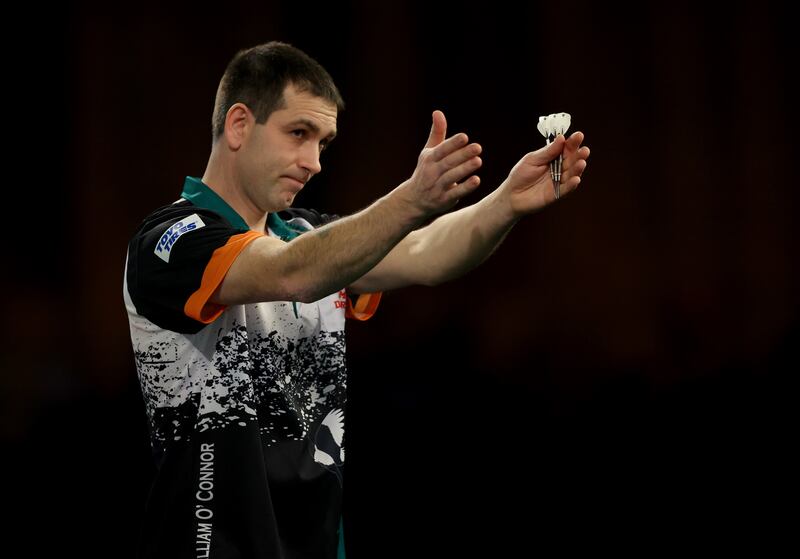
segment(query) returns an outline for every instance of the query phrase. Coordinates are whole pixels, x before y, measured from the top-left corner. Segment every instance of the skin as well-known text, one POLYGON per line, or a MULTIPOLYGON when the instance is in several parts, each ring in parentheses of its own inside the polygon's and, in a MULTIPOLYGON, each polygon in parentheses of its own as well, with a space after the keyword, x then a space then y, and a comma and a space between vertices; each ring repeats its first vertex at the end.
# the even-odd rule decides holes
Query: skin
MULTIPOLYGON (((583 132, 575 132, 566 140, 561 134, 551 144, 522 157, 499 187, 474 205, 443 215, 424 228, 411 232, 374 268, 349 287, 355 294, 389 290, 410 285, 436 285, 458 277, 486 260, 502 242, 506 235, 521 218, 543 208, 556 200, 548 163, 563 152, 561 198, 578 188, 590 153, 589 148, 581 145, 584 139, 583 132)), ((445 142, 447 124, 444 114, 436 110, 433 115, 433 123, 426 150, 445 142)))
POLYGON ((228 110, 224 135, 215 143, 203 180, 222 196, 243 218, 253 230, 263 231, 267 213, 283 210, 291 206, 296 195, 312 177, 321 171, 320 154, 336 135, 337 110, 335 105, 289 86, 284 93, 285 107, 273 112, 264 124, 256 124, 254 114, 242 103, 235 104, 228 110))
MULTIPOLYGON (((291 301, 311 302, 346 287, 357 293, 387 290, 413 284, 434 285, 465 273, 488 257, 520 218, 555 201, 548 165, 563 150, 562 197, 577 189, 590 150, 582 146, 583 134, 577 131, 567 140, 561 136, 549 145, 524 156, 513 168, 504 182, 477 204, 443 215, 424 228, 419 227, 432 216, 447 212, 481 183, 475 172, 480 168, 482 147, 461 133, 446 138, 447 124, 442 111, 433 112, 431 132, 410 178, 362 211, 305 234, 288 243, 266 236, 254 240, 239 254, 210 301, 226 305, 267 301, 291 301)), ((257 124, 252 113, 244 104, 236 104, 228 111, 223 135, 215 142, 203 180, 215 191, 256 231, 264 231, 267 214, 290 207, 297 193, 321 170, 320 153, 336 134, 336 106, 306 92, 300 92, 290 85, 284 92, 285 107, 272 113, 264 124, 257 124)))

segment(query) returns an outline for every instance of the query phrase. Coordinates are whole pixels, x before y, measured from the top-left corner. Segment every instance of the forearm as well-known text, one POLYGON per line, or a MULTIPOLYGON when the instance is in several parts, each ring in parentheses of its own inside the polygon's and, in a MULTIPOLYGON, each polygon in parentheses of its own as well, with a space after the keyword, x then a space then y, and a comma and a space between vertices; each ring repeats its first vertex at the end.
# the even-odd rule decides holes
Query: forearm
POLYGON ((282 267, 297 301, 310 302, 342 289, 363 275, 384 258, 395 245, 419 225, 423 216, 415 212, 394 193, 390 193, 360 212, 343 218, 302 235, 285 245, 281 255, 282 267))
POLYGON ((435 285, 459 277, 483 262, 495 251, 518 220, 511 212, 506 201, 499 196, 499 188, 474 205, 440 217, 426 227, 412 233, 409 263, 413 268, 414 284, 435 285))

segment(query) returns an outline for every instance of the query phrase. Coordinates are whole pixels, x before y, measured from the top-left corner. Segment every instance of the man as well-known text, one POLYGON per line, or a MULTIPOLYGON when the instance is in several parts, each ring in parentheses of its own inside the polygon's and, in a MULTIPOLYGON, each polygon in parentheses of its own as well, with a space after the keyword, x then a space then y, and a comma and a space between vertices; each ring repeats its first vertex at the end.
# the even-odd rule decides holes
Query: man
POLYGON ((290 45, 274 42, 237 53, 227 68, 218 88, 213 119, 213 147, 203 178, 187 177, 180 200, 147 216, 129 244, 124 293, 138 373, 146 403, 158 472, 149 498, 140 555, 146 557, 244 557, 327 558, 342 555, 341 508, 345 395, 344 316, 365 320, 376 310, 380 292, 412 284, 433 285, 461 275, 489 256, 519 218, 555 200, 547 163, 564 153, 562 194, 577 188, 589 153, 579 132, 523 157, 497 189, 475 205, 442 216, 423 228, 432 216, 445 212, 478 186, 481 148, 461 133, 446 139, 445 115, 434 111, 431 133, 411 177, 363 211, 338 219, 309 210, 290 209, 297 193, 321 169, 320 154, 336 134, 337 113, 344 105, 331 77, 318 63, 290 45))

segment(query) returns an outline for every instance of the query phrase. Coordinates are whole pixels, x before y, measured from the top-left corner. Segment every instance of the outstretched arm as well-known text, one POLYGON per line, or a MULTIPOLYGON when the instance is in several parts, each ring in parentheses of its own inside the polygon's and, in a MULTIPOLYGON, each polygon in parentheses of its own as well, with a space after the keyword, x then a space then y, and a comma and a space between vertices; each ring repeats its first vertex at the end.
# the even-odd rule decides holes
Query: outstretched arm
POLYGON ((559 136, 548 146, 525 155, 514 167, 505 181, 494 191, 476 204, 440 217, 428 226, 410 233, 374 268, 351 285, 351 290, 357 293, 384 291, 409 285, 434 285, 460 276, 481 263, 493 253, 517 221, 523 216, 535 212, 556 200, 547 164, 563 152, 562 196, 576 189, 587 163, 589 148, 581 145, 585 135, 576 131, 569 139, 559 136))
POLYGON ((267 301, 289 301, 310 302, 345 288, 379 262, 398 242, 432 215, 448 210, 461 198, 477 187, 480 179, 472 174, 480 167, 480 145, 469 144, 466 134, 457 134, 445 141, 435 141, 440 113, 436 113, 428 141, 420 154, 417 166, 411 177, 381 199, 362 211, 304 234, 288 243, 266 236, 260 237, 249 243, 230 266, 221 284, 211 296, 211 302, 227 305, 267 301))

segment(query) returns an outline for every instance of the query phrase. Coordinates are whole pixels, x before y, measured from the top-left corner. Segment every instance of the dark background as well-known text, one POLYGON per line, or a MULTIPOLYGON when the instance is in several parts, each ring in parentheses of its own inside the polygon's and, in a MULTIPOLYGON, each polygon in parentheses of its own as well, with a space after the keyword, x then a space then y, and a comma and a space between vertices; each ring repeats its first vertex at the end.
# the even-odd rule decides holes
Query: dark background
POLYGON ((323 159, 324 170, 299 197, 297 204, 343 215, 359 210, 407 178, 427 137, 433 108, 446 112, 451 132, 464 131, 484 146, 481 189, 461 204, 472 203, 498 185, 521 155, 544 144, 535 127, 539 115, 567 110, 593 152, 579 192, 521 222, 489 262, 462 279, 434 288, 411 288, 387 294, 373 320, 349 325, 347 540, 351 557, 533 556, 580 546, 604 551, 751 547, 763 551, 788 536, 789 454, 798 437, 788 426, 799 339, 796 153, 796 55, 791 19, 775 2, 728 3, 717 9, 681 1, 633 7, 579 1, 473 4, 232 2, 207 10, 193 4, 10 8, 4 45, 5 164, 8 250, 3 285, 0 415, 6 507, 13 520, 3 544, 22 544, 25 555, 130 556, 153 469, 122 299, 122 276, 127 239, 148 211, 177 198, 185 175, 202 175, 210 148, 210 119, 217 82, 236 50, 276 38, 292 43, 320 61, 336 80, 349 106, 339 117, 339 137, 323 159))

